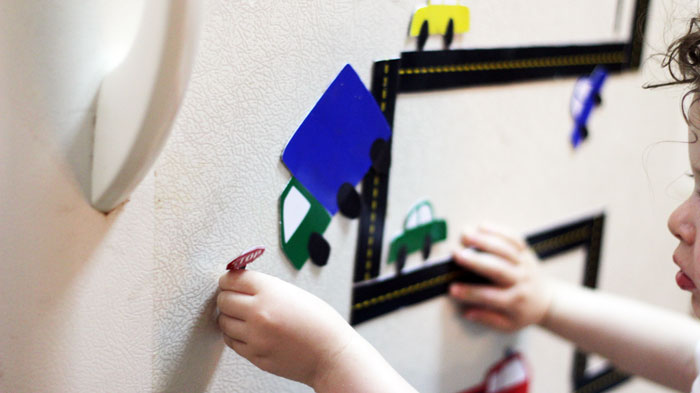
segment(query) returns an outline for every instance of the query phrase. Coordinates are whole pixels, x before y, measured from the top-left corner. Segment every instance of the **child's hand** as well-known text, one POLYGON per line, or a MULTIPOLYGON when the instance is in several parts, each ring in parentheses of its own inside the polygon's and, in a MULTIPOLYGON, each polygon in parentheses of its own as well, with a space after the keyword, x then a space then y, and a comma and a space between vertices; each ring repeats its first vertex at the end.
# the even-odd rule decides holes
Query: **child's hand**
POLYGON ((325 378, 324 374, 329 369, 337 367, 333 364, 357 334, 334 309, 313 295, 284 281, 262 273, 248 270, 232 270, 220 278, 219 285, 222 291, 218 296, 217 303, 220 313, 218 323, 224 335, 224 340, 228 346, 263 370, 313 386, 319 378, 325 378))
POLYGON ((462 235, 462 242, 465 247, 470 247, 453 254, 458 265, 487 277, 493 281, 494 285, 478 285, 455 283, 450 286, 450 295, 467 306, 464 312, 464 318, 482 323, 503 331, 514 331, 528 325, 540 323, 549 309, 552 297, 551 290, 540 268, 538 259, 521 238, 507 234, 504 230, 481 226, 462 235))

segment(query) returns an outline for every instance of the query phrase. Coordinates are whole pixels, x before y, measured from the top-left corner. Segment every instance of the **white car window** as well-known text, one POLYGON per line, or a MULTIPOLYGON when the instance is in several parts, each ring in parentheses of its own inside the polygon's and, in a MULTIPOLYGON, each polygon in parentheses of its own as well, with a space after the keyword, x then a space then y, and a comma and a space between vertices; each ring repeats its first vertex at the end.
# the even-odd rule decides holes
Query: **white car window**
POLYGON ((304 219, 310 209, 311 204, 301 193, 296 187, 292 186, 283 203, 283 220, 284 242, 287 243, 304 219))
POLYGON ((418 215, 418 225, 421 225, 430 222, 432 219, 432 213, 429 205, 428 204, 424 204, 419 207, 417 217, 418 215))
POLYGON ((416 227, 418 224, 418 213, 416 210, 412 210, 410 215, 408 216, 406 220, 405 229, 410 229, 416 227))
POLYGON ((588 78, 581 78, 576 82, 572 96, 570 105, 570 109, 572 116, 576 116, 582 112, 583 108, 583 104, 585 99, 590 93, 592 89, 588 78))
POLYGON ((487 382, 487 387, 486 392, 491 393, 498 393, 523 383, 527 380, 527 372, 523 364, 517 360, 512 360, 495 374, 491 376, 487 382))

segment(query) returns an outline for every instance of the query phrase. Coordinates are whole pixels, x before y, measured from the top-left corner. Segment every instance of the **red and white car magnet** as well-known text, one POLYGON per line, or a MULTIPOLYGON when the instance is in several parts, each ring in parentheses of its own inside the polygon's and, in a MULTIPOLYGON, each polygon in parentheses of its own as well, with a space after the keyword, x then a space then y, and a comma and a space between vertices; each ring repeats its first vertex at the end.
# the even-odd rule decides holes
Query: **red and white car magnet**
POLYGON ((528 368, 522 356, 518 353, 514 353, 507 356, 502 360, 495 364, 487 373, 483 383, 477 386, 460 393, 527 393, 530 377, 528 368))

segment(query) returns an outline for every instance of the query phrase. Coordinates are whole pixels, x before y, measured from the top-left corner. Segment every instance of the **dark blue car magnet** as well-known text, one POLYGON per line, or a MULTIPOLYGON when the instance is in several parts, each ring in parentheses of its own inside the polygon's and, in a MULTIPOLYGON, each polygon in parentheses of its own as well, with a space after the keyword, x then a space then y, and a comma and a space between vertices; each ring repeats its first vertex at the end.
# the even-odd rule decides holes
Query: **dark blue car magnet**
POLYGON ((575 85, 571 100, 570 107, 571 114, 574 122, 574 127, 571 136, 572 147, 577 148, 581 142, 588 137, 588 133, 587 122, 594 107, 600 105, 602 101, 600 93, 608 74, 603 67, 597 66, 589 76, 579 78, 575 85))
MULTIPOLYGON (((295 178, 299 180, 332 216, 339 210, 350 217, 356 216, 356 206, 348 206, 347 213, 343 210, 344 200, 343 196, 348 187, 355 187, 373 164, 381 165, 373 163, 372 147, 383 144, 391 137, 391 130, 375 100, 350 65, 346 65, 331 84, 299 127, 284 150, 282 160, 295 178)), ((386 154, 373 154, 384 158, 386 154)))

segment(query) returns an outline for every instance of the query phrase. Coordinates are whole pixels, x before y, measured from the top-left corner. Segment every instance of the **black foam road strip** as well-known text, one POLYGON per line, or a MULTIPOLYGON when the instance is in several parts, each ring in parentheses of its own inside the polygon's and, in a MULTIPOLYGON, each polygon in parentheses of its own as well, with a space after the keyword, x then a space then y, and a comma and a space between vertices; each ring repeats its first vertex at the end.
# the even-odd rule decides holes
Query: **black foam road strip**
POLYGON ((609 367, 599 373, 594 377, 588 377, 578 381, 575 388, 574 393, 601 393, 613 388, 629 380, 631 376, 623 373, 611 367, 609 367))
POLYGON ((474 273, 468 272, 458 267, 453 260, 449 259, 444 261, 435 263, 388 278, 376 278, 372 280, 355 283, 353 290, 353 303, 351 312, 350 323, 355 325, 396 310, 402 307, 418 303, 446 293, 450 284, 457 280, 468 282, 480 282, 485 283, 489 281, 474 273))
MULTIPOLYGON (((378 278, 354 284, 350 324, 355 325, 396 310, 402 307, 418 303, 446 293, 450 283, 457 280, 468 282, 487 282, 484 278, 471 272, 467 272, 456 266, 455 262, 449 259, 410 270, 399 275, 378 278)), ((587 253, 586 265, 593 263, 593 268, 586 267, 586 273, 597 274, 602 234, 603 214, 570 223, 526 237, 527 241, 542 260, 581 246, 585 246, 587 253)))
POLYGON ((634 22, 632 26, 631 41, 629 48, 630 67, 635 69, 639 67, 641 63, 641 57, 647 21, 647 16, 649 5, 649 0, 636 0, 634 22))
MULTIPOLYGON (((354 282, 368 280, 378 276, 380 267, 385 218, 387 203, 389 171, 382 174, 371 168, 362 181, 361 195, 362 205, 359 224, 359 232, 357 242, 355 262, 354 282)), ((374 65, 371 91, 390 127, 393 128, 393 122, 398 80, 399 60, 378 61, 374 65)), ((391 139, 388 143, 388 148, 391 149, 391 139)))
MULTIPOLYGON (((591 230, 596 222, 602 223, 605 215, 601 214, 564 224, 545 231, 530 235, 526 239, 527 243, 531 246, 540 259, 545 259, 581 246, 586 246, 585 248, 590 252, 588 245, 592 242, 593 231, 591 230)), ((600 237, 593 245, 600 246, 600 237)))
POLYGON ((596 65, 604 65, 608 71, 619 71, 630 68, 630 43, 616 43, 612 44, 556 46, 500 48, 488 49, 467 49, 434 51, 402 52, 401 61, 399 92, 415 92, 460 87, 484 85, 548 78, 559 76, 578 76, 590 73, 596 65))
MULTIPOLYGON (((606 391, 629 380, 632 376, 621 372, 612 367, 603 370, 593 374, 587 373, 586 370, 588 362, 588 354, 577 349, 574 354, 573 369, 572 379, 575 387, 575 393, 597 393, 606 391)), ((600 253, 602 248, 603 232, 605 217, 602 215, 595 218, 590 224, 587 229, 590 233, 587 244, 584 246, 587 250, 583 276, 583 285, 590 288, 596 288, 599 275, 600 261, 600 253)))

